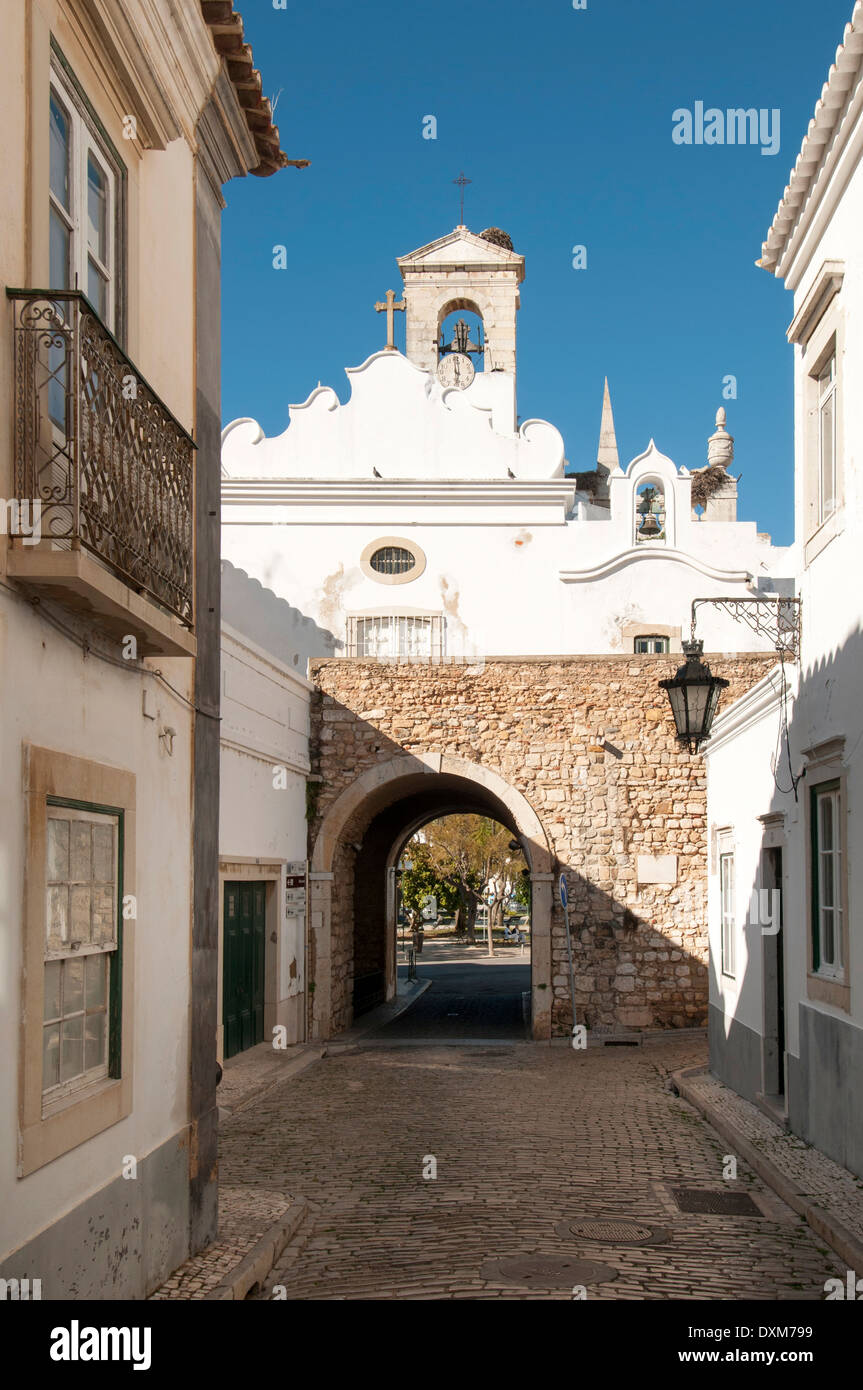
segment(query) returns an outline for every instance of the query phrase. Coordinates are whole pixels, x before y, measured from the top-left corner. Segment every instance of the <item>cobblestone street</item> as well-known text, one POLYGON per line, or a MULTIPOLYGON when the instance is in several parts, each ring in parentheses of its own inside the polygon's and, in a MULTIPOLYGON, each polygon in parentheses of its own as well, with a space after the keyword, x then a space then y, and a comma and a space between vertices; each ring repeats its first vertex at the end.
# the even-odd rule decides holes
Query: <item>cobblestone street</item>
POLYGON ((670 1071, 706 1061, 706 1044, 698 1035, 649 1041, 642 1048, 593 1047, 582 1053, 535 1043, 436 1045, 391 1041, 385 1031, 319 1060, 223 1123, 221 1181, 306 1198, 316 1215, 305 1243, 285 1252, 257 1297, 273 1297, 273 1285, 284 1285, 288 1299, 429 1298, 572 1299, 574 1285, 585 1283, 588 1299, 823 1299, 825 1278, 844 1275, 840 1259, 741 1162, 736 1183, 723 1180, 723 1156, 728 1147, 667 1083, 670 1071), (671 1189, 684 1187, 750 1194, 756 1206, 748 1215, 693 1214, 680 1211, 671 1189), (506 1279, 495 1261, 539 1256, 560 1264, 506 1279), (570 1233, 570 1223, 611 1221, 631 1225, 608 1232, 570 1233), (579 1261, 595 1262, 579 1277, 579 1261))

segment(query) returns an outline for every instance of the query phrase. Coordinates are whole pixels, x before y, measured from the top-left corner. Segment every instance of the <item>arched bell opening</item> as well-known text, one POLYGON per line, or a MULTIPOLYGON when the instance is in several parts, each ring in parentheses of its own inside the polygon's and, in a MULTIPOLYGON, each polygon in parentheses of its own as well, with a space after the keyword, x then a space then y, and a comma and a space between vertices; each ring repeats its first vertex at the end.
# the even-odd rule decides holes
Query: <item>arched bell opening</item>
POLYGON ((653 542, 664 542, 667 537, 667 510, 664 484, 657 478, 648 478, 640 482, 635 492, 635 514, 634 518, 636 543, 653 542))
POLYGON ((439 362, 453 352, 469 358, 477 372, 484 370, 486 333, 483 309, 477 301, 468 298, 458 297, 449 300, 441 306, 438 312, 437 343, 437 357, 439 362))

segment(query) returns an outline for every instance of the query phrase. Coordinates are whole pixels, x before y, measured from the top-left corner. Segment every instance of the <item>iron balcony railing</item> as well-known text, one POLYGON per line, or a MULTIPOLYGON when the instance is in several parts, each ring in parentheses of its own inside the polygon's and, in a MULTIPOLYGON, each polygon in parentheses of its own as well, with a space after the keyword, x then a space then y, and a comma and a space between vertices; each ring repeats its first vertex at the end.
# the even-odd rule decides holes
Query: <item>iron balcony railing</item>
POLYGON ((149 386, 80 291, 6 289, 14 309, 15 493, 18 501, 31 503, 26 532, 22 527, 22 508, 18 508, 17 535, 32 537, 33 513, 40 514, 40 547, 87 550, 132 588, 148 596, 189 626, 193 626, 194 520, 194 441, 149 386))

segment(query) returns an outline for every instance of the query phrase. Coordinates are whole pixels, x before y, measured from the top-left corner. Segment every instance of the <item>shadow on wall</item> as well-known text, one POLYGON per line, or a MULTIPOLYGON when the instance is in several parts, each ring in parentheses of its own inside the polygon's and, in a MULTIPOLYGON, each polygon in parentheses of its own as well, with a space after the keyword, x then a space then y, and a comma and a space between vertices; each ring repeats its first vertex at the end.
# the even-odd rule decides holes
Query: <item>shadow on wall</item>
POLYGON ((221 590, 222 620, 245 635, 285 664, 305 675, 308 661, 316 657, 333 657, 343 645, 334 635, 243 571, 225 560, 221 561, 221 590))
MULTIPOLYGON (((863 1017, 850 985, 860 943, 863 844, 855 815, 862 779, 855 775, 855 756, 863 745, 860 693, 863 688, 863 632, 858 628, 838 649, 801 673, 788 729, 788 747, 782 739, 770 806, 746 808, 746 817, 770 815, 778 818, 764 825, 755 878, 745 898, 745 959, 738 994, 747 1016, 761 1019, 760 1033, 714 1007, 709 1013, 711 1068, 720 1079, 750 1101, 762 1094, 780 1108, 786 1100, 790 1129, 859 1176, 863 1176, 863 1108, 852 1103, 863 1074, 863 1017), (812 972, 812 926, 811 803, 814 789, 821 784, 838 784, 846 835, 843 857, 846 892, 840 983, 812 972), (751 918, 752 894, 778 886, 781 897, 781 928, 778 935, 751 918), (787 1040, 797 1034, 797 1053, 790 1051, 787 1040), (796 802, 791 774, 798 780, 796 802), (845 742, 825 749, 830 740, 845 742)), ((722 983, 721 962, 711 957, 711 993, 718 998, 722 983)))

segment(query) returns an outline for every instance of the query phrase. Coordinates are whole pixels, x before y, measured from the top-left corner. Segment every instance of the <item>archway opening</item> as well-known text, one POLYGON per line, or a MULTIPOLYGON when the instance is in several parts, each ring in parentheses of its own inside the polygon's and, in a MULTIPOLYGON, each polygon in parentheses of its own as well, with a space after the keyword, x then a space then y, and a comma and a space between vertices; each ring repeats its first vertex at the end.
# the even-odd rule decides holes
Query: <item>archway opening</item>
POLYGON ((449 815, 477 815, 505 828, 530 874, 531 901, 530 932, 523 959, 530 985, 529 1016, 533 1038, 551 1036, 551 915, 554 860, 541 821, 525 796, 496 772, 473 761, 447 754, 406 754, 371 768, 349 784, 327 811, 316 834, 312 860, 312 899, 310 917, 310 1037, 328 1038, 341 1033, 360 1014, 396 997, 398 988, 398 869, 407 845, 420 829, 449 815))
POLYGON ((396 948, 399 992, 422 992, 415 1005, 386 1029, 387 1036, 430 1037, 515 1038, 527 1035, 530 1017, 530 869, 522 844, 509 828, 491 816, 467 812, 435 817, 413 831, 399 854, 395 870, 396 948))

